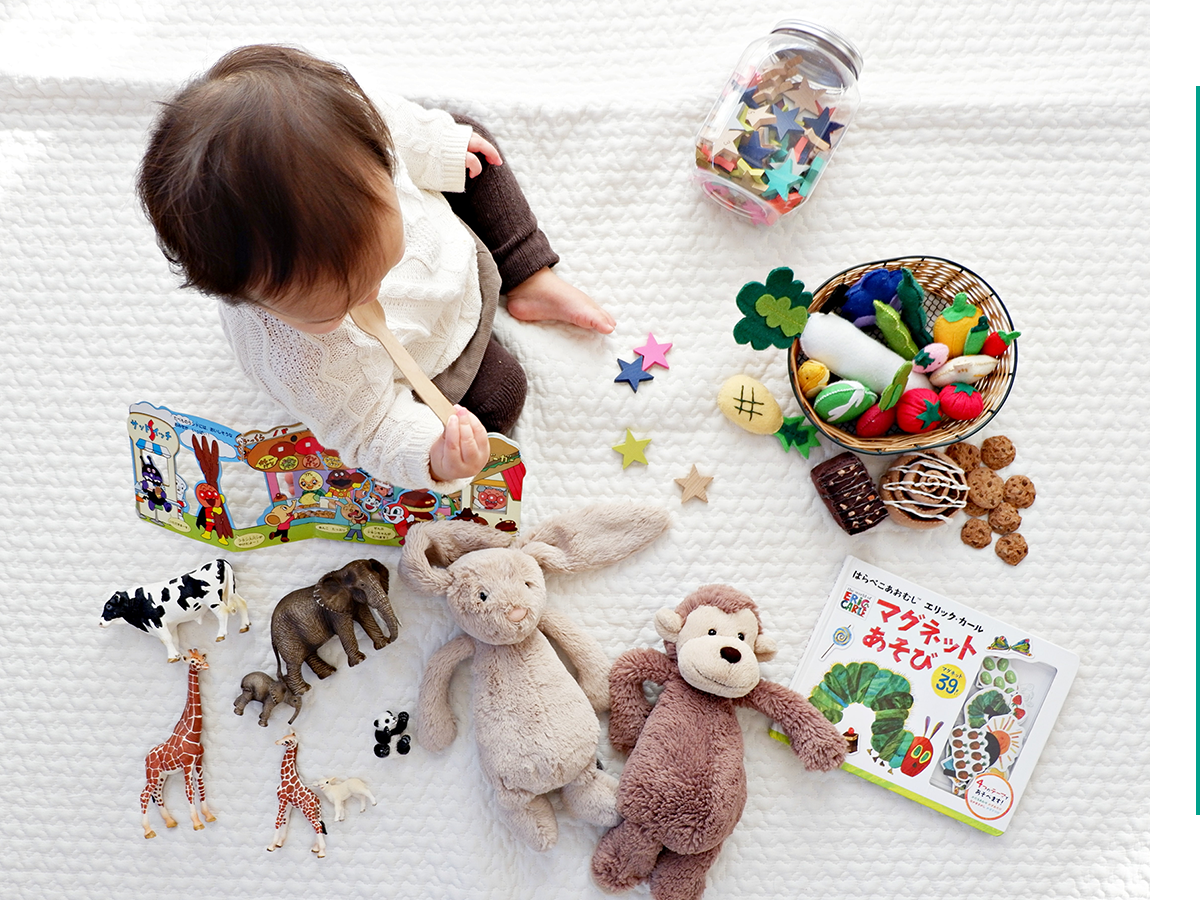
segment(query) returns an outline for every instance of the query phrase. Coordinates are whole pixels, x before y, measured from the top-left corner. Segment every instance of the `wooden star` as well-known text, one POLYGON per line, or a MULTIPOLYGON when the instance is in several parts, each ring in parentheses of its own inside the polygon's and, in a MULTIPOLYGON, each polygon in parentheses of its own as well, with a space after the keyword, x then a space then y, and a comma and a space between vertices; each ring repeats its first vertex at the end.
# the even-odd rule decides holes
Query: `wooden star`
POLYGON ((798 109, 813 113, 820 113, 823 109, 822 102, 827 93, 822 89, 814 89, 812 85, 802 78, 790 89, 782 94, 798 109))
POLYGON ((688 475, 674 480, 682 489, 681 505, 696 497, 707 504, 706 487, 713 480, 713 476, 704 476, 699 473, 694 463, 688 475))
POLYGON ((764 106, 756 109, 746 108, 742 118, 746 131, 754 131, 764 125, 776 123, 776 116, 769 106, 764 106))
POLYGON ((746 132, 740 128, 737 129, 729 129, 725 131, 713 142, 712 149, 714 157, 724 152, 734 153, 738 153, 737 142, 746 132))
POLYGON ((665 369, 670 369, 664 355, 673 347, 672 343, 658 343, 653 334, 649 332, 647 341, 643 346, 635 348, 635 352, 642 357, 642 365, 644 370, 648 370, 656 364, 665 369))
POLYGON ((645 456, 645 448, 653 439, 636 440, 630 430, 626 429, 625 441, 621 444, 613 445, 611 449, 622 454, 623 458, 622 469, 627 468, 632 462, 639 462, 647 466, 649 464, 645 456))

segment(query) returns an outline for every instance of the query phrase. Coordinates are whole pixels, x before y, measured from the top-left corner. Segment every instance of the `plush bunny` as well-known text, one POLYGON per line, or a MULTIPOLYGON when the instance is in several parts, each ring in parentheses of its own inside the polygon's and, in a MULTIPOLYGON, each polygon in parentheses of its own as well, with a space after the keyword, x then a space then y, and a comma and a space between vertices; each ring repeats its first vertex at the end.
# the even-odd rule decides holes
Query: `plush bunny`
POLYGON ((459 663, 473 656, 472 685, 476 738, 483 772, 496 792, 504 820, 521 839, 539 851, 555 845, 559 827, 547 793, 560 789, 564 805, 573 815, 597 825, 616 825, 616 780, 599 769, 596 754, 601 729, 595 712, 607 710, 609 661, 598 643, 559 610, 548 607, 543 571, 574 572, 599 568, 619 561, 658 538, 670 524, 666 511, 633 503, 594 506, 551 519, 519 537, 473 523, 446 521, 417 525, 408 534, 400 565, 401 576, 416 590, 445 595, 454 621, 464 631, 436 652, 427 665, 419 689, 416 741, 429 751, 441 751, 456 738, 456 724, 448 698, 450 676, 459 663), (547 638, 553 639, 578 671, 578 682, 571 676, 547 638))

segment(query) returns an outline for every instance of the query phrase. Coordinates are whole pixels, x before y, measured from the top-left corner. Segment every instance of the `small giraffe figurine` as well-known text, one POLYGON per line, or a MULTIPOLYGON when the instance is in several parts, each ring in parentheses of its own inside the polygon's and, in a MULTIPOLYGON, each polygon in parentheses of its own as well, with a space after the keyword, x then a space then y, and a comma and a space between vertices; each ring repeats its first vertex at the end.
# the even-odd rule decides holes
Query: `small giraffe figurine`
POLYGON ((302 781, 296 769, 298 738, 292 731, 274 743, 286 746, 281 765, 280 785, 277 792, 279 802, 274 839, 267 849, 271 851, 282 847, 286 839, 290 803, 299 809, 316 832, 316 840, 311 850, 320 858, 324 858, 326 829, 321 816, 321 807, 319 795, 302 781))
POLYGON ((200 809, 206 821, 213 822, 215 818, 207 807, 202 771, 203 746, 200 742, 202 718, 198 676, 200 670, 209 668, 205 655, 192 648, 185 657, 189 667, 187 696, 183 712, 170 737, 150 751, 145 758, 146 782, 140 797, 144 836, 148 839, 156 836, 149 823, 147 808, 150 798, 158 806, 167 827, 172 828, 178 825, 165 806, 163 791, 165 780, 172 773, 182 771, 194 830, 203 829, 193 793, 193 771, 200 802, 200 809))

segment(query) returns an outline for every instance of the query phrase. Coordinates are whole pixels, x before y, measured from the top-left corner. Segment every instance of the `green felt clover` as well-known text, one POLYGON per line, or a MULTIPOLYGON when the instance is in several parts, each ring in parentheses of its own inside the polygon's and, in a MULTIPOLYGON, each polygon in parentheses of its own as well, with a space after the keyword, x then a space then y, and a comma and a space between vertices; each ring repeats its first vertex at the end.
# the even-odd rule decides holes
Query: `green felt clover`
POLYGON ((807 309, 812 299, 811 293, 804 290, 804 283, 793 279, 793 271, 787 267, 780 267, 771 271, 765 283, 751 282, 744 285, 737 295, 737 304, 744 317, 736 324, 733 334, 738 344, 750 344, 755 350, 763 350, 770 346, 786 349, 803 329, 807 319, 807 309))
POLYGON ((780 440, 785 452, 794 448, 807 459, 811 450, 819 446, 818 430, 802 415, 794 417, 784 417, 782 426, 774 435, 780 440))

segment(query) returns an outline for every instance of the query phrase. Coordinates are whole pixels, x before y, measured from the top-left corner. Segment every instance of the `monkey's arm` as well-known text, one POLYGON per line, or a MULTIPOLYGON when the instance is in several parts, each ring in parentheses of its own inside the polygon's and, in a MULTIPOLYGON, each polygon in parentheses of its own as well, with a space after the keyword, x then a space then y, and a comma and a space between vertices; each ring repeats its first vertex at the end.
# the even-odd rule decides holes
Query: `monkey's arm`
POLYGON ((474 651, 474 640, 466 634, 460 634, 437 651, 429 661, 423 673, 419 689, 416 735, 419 744, 429 751, 440 751, 452 743, 456 735, 456 724, 449 702, 449 683, 454 670, 459 663, 473 655, 474 651))
POLYGON ((646 648, 627 651, 620 656, 613 665, 610 677, 611 707, 609 725, 610 741, 615 749, 626 754, 632 750, 652 709, 643 692, 643 683, 647 681, 663 685, 676 669, 675 663, 659 651, 646 648))
POLYGON ((808 769, 826 771, 839 767, 845 759, 847 748, 846 739, 805 697, 781 685, 763 680, 748 694, 733 701, 736 705, 754 708, 776 721, 785 735, 789 738, 792 750, 808 769))
POLYGON ((609 688, 610 663, 600 644, 572 620, 557 610, 548 610, 543 613, 538 627, 561 648, 575 667, 578 674, 578 682, 596 711, 601 712, 608 710, 610 705, 609 688))

